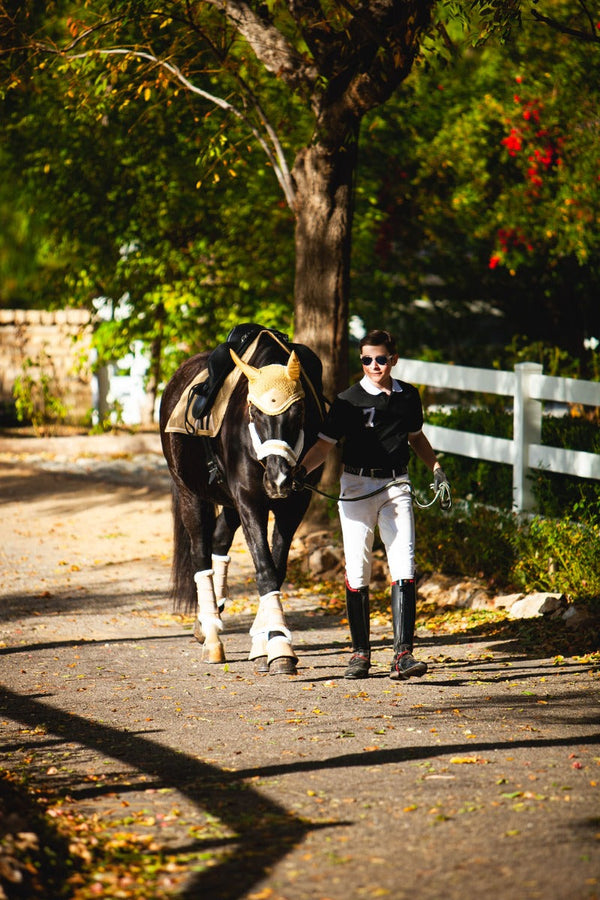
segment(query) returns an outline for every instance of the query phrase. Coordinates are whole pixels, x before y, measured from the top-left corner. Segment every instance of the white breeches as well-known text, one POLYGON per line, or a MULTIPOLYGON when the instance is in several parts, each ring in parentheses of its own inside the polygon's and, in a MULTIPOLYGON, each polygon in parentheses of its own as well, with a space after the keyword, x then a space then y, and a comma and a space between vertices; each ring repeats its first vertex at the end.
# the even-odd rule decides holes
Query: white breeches
MULTIPOLYGON (((344 503, 342 498, 338 503, 343 538, 347 584, 354 589, 369 586, 372 568, 372 549, 377 526, 385 548, 392 581, 413 578, 415 569, 414 560, 415 536, 414 519, 410 481, 407 474, 401 482, 367 499, 344 503)), ((389 478, 372 478, 353 475, 344 472, 341 477, 341 498, 351 497, 369 493, 389 482, 389 478)))

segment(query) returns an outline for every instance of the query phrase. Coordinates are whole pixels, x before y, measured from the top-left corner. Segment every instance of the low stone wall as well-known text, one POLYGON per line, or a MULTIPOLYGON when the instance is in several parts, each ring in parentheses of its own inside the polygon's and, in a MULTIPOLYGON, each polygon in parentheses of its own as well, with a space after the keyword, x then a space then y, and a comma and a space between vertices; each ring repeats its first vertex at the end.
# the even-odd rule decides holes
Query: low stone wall
POLYGON ((33 364, 29 372, 36 377, 44 374, 50 378, 52 393, 59 397, 68 409, 70 421, 77 422, 82 421, 92 406, 92 378, 89 355, 92 332, 92 327, 89 311, 70 309, 52 311, 38 310, 12 310, 0 309, 0 407, 5 414, 15 407, 13 391, 16 379, 24 374, 24 367, 29 359, 33 364))

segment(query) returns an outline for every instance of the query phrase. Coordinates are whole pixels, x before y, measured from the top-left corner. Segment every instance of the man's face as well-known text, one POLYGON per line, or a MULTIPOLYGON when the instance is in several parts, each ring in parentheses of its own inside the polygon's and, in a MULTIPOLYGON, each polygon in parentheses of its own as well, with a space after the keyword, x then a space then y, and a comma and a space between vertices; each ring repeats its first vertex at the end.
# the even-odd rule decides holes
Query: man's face
POLYGON ((361 352, 361 360, 363 367, 363 371, 376 386, 389 389, 391 382, 391 370, 397 361, 397 355, 390 355, 385 345, 364 345, 361 352), (369 363, 365 361, 370 358, 369 363))

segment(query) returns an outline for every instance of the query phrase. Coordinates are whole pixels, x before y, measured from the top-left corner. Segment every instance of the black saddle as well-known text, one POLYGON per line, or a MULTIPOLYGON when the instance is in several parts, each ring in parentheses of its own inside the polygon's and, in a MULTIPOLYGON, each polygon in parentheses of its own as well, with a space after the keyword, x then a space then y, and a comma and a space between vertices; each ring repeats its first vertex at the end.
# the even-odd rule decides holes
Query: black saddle
POLYGON ((205 381, 192 387, 189 393, 185 419, 186 427, 191 433, 195 432, 194 422, 200 419, 205 419, 209 414, 216 398, 227 376, 234 368, 234 363, 230 353, 230 348, 239 356, 261 331, 267 330, 284 343, 289 343, 289 337, 274 329, 266 329, 257 323, 242 323, 231 329, 224 343, 218 346, 210 355, 207 361, 208 377, 205 381))

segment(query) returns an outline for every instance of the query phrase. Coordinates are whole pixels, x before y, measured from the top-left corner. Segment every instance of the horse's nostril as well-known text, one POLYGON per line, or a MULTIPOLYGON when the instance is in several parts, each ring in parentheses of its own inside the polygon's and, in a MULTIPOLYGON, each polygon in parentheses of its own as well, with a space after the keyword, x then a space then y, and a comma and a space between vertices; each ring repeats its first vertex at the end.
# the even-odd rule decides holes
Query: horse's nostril
POLYGON ((282 499, 286 498, 291 494, 292 482, 290 476, 282 477, 278 477, 274 480, 266 476, 264 477, 264 490, 271 499, 282 499))

